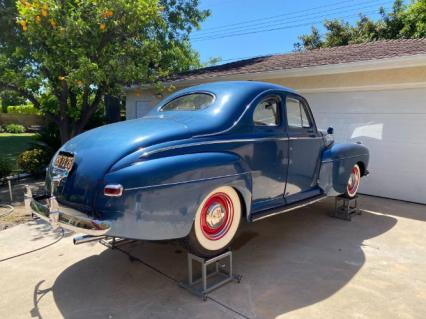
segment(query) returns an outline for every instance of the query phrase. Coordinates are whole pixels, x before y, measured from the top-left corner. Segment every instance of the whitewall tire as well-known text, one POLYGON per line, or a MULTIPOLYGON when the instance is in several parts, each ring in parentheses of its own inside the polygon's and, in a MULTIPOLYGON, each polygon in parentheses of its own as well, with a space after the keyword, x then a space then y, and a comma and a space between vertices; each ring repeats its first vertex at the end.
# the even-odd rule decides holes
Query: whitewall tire
POLYGON ((223 186, 215 189, 211 192, 203 199, 196 212, 192 229, 187 239, 187 246, 193 253, 204 256, 210 256, 218 254, 227 248, 234 238, 240 224, 242 212, 240 199, 237 192, 231 187, 227 186, 223 186))
POLYGON ((346 188, 345 197, 349 198, 353 198, 356 196, 359 189, 361 178, 361 170, 358 164, 355 164, 352 169, 351 174, 349 178, 348 183, 346 188))

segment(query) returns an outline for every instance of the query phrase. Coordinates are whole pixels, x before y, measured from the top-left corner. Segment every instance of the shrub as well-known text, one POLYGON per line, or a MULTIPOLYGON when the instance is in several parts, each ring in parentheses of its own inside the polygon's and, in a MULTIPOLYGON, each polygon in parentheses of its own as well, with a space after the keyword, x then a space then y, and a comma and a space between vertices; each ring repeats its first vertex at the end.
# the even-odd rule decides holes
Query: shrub
POLYGON ((8 106, 7 109, 7 113, 18 114, 24 114, 37 115, 41 115, 40 111, 37 109, 31 104, 24 104, 22 105, 8 106))
POLYGON ((36 175, 44 173, 46 167, 49 161, 48 153, 44 149, 36 148, 31 150, 25 151, 18 156, 17 162, 19 167, 26 172, 36 175))
POLYGON ((0 124, 0 132, 1 134, 4 130, 0 124))
POLYGON ((25 133, 26 130, 24 126, 19 124, 9 124, 5 126, 5 131, 8 133, 17 134, 21 133, 25 133))
POLYGON ((12 171, 12 166, 10 162, 4 158, 1 158, 0 156, 0 178, 3 178, 9 176, 12 171))

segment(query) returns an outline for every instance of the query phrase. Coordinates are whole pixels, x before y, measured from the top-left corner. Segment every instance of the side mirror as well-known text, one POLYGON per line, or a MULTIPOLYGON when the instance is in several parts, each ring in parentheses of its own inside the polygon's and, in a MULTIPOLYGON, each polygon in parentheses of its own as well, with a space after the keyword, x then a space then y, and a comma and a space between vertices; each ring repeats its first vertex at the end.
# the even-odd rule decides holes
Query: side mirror
POLYGON ((331 134, 330 135, 334 134, 334 128, 333 127, 329 127, 327 130, 327 134, 331 134))

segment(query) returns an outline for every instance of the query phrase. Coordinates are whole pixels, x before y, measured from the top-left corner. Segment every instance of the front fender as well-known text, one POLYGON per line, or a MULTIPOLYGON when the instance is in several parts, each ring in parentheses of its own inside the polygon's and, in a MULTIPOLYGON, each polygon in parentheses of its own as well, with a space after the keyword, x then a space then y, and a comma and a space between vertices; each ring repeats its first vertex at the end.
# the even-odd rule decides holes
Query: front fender
POLYGON ((240 194, 247 209, 251 204, 251 176, 244 163, 238 156, 232 153, 208 152, 210 153, 195 153, 148 160, 107 174, 104 179, 104 184, 121 184, 125 188, 122 197, 112 197, 98 196, 96 203, 96 209, 104 219, 112 220, 112 230, 117 237, 157 240, 179 238, 184 237, 190 232, 197 208, 205 196, 215 188, 224 185, 234 187, 240 194))
POLYGON ((345 193, 347 185, 352 169, 355 164, 360 164, 363 175, 366 175, 369 161, 369 151, 367 147, 359 144, 351 144, 335 144, 325 150, 322 155, 320 172, 319 177, 319 187, 329 196, 336 196, 345 193))

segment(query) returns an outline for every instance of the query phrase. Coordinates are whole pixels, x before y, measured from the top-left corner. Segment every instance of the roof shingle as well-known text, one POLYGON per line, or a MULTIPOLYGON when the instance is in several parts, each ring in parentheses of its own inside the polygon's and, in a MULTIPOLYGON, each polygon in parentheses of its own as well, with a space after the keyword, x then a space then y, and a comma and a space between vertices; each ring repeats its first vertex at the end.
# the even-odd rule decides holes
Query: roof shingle
POLYGON ((171 78, 172 81, 191 80, 201 80, 216 77, 252 73, 294 69, 337 64, 383 59, 396 57, 411 56, 421 54, 426 54, 426 38, 421 39, 404 39, 379 41, 329 48, 310 50, 312 51, 297 52, 259 57, 252 58, 215 66, 205 68, 178 74, 171 78))

